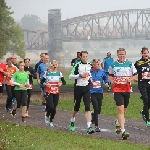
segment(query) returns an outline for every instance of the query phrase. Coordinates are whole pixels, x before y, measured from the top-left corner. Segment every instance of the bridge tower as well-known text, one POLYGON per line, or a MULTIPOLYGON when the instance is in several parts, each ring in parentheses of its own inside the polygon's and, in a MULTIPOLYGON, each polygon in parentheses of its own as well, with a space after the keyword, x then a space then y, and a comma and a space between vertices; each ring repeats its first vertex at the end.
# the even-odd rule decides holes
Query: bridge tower
POLYGON ((51 61, 55 59, 56 60, 58 61, 60 65, 64 66, 64 53, 62 49, 62 44, 61 27, 61 10, 59 9, 50 9, 48 12, 48 24, 49 40, 49 49, 48 53, 50 56, 51 61))

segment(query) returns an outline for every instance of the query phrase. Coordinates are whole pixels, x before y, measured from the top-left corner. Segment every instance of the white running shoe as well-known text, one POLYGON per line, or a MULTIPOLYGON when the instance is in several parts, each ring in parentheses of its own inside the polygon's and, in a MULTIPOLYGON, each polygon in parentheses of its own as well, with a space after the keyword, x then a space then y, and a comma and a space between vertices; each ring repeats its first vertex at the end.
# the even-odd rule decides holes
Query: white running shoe
POLYGON ((48 124, 49 124, 49 117, 45 116, 45 123, 48 124))
POLYGON ((50 127, 54 127, 53 122, 51 122, 49 123, 50 127))

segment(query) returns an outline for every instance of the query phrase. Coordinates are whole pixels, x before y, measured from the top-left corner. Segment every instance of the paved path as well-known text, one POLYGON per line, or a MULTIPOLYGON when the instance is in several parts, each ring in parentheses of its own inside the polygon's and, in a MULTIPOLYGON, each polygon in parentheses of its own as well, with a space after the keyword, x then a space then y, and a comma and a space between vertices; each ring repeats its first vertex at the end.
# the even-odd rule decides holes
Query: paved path
MULTIPOLYGON (((44 112, 41 112, 40 108, 42 108, 40 106, 33 104, 30 106, 30 110, 29 111, 30 117, 26 118, 27 122, 22 124, 21 119, 21 110, 18 110, 16 117, 14 118, 10 115, 5 113, 4 105, 5 107, 4 100, 3 100, 0 105, 0 120, 9 122, 13 122, 22 125, 26 125, 44 128, 55 130, 59 130, 67 132, 71 132, 69 130, 69 122, 71 115, 71 111, 65 111, 58 109, 57 108, 57 113, 55 117, 54 122, 55 127, 54 128, 50 128, 49 126, 44 123, 44 112)), ((140 144, 150 145, 150 128, 145 127, 145 125, 144 121, 136 119, 126 119, 126 127, 125 125, 126 131, 130 132, 130 138, 129 136, 128 141, 133 143, 140 144)), ((114 123, 115 117, 100 115, 99 118, 99 124, 101 128, 101 132, 99 133, 95 133, 91 135, 87 135, 88 136, 93 136, 97 138, 101 138, 114 140, 117 141, 121 141, 121 135, 116 135, 114 132, 114 123)), ((74 134, 86 135, 86 121, 83 113, 78 113, 76 117, 76 123, 75 121, 76 130, 74 134)))

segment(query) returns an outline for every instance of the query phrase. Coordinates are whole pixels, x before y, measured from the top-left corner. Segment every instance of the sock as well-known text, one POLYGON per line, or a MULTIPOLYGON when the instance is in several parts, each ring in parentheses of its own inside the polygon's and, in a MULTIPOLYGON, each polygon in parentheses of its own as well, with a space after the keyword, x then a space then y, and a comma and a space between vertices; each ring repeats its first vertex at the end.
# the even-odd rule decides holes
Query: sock
POLYGON ((89 128, 91 124, 91 122, 87 122, 87 127, 89 128))
POLYGON ((72 117, 71 120, 71 122, 75 122, 75 118, 72 117))
POLYGON ((125 131, 125 129, 121 129, 122 135, 125 131))

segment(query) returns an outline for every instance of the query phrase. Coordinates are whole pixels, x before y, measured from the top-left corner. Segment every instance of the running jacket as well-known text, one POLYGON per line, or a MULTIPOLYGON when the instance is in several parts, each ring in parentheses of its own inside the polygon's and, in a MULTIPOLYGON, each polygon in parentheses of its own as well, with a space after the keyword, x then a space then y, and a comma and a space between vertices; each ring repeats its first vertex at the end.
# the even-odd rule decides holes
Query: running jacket
POLYGON ((75 86, 85 86, 89 85, 90 80, 89 82, 89 80, 91 76, 90 72, 91 68, 91 64, 89 63, 84 63, 81 61, 77 63, 73 66, 70 76, 69 74, 69 79, 75 79, 75 86), (86 78, 82 78, 81 76, 84 72, 88 72, 89 74, 86 78))
POLYGON ((104 65, 104 68, 105 72, 108 72, 109 67, 113 64, 114 60, 113 58, 106 57, 106 59, 105 57, 103 61, 104 65))
POLYGON ((93 86, 92 82, 90 85, 90 89, 91 93, 103 93, 103 81, 106 83, 104 84, 108 83, 109 84, 110 83, 106 74, 103 69, 99 69, 99 70, 95 72, 95 70, 94 72, 92 68, 91 70, 90 73, 91 71, 92 80, 98 84, 95 86, 93 86))
POLYGON ((109 75, 114 77, 114 82, 115 80, 116 84, 113 84, 113 92, 130 92, 131 87, 130 82, 127 82, 127 78, 133 77, 132 76, 137 74, 137 71, 133 63, 128 61, 129 62, 125 61, 124 63, 114 62, 109 68, 109 75))
POLYGON ((146 59, 146 60, 142 58, 140 60, 136 61, 135 65, 134 63, 136 70, 137 68, 138 78, 138 83, 141 83, 150 84, 150 77, 148 77, 150 74, 150 59, 146 59))

